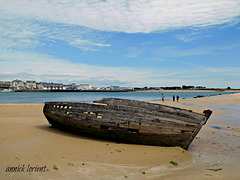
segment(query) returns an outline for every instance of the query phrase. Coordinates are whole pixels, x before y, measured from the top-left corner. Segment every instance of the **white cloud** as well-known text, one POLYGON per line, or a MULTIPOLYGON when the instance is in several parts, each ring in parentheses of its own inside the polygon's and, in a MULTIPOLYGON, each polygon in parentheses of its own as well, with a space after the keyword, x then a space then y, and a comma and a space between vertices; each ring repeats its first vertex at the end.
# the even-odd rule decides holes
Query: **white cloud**
POLYGON ((204 47, 190 48, 186 49, 179 47, 169 46, 165 46, 163 47, 157 48, 154 53, 161 59, 161 58, 166 57, 164 58, 168 59, 172 57, 179 57, 194 56, 205 55, 213 52, 214 50, 214 48, 210 47, 204 47))
POLYGON ((202 31, 192 31, 194 32, 189 32, 182 34, 180 34, 176 35, 176 38, 185 42, 191 42, 199 39, 211 37, 211 35, 209 34, 204 34, 204 32, 202 31))
POLYGON ((86 28, 73 25, 66 24, 52 23, 40 21, 37 21, 33 19, 27 18, 22 18, 18 16, 4 12, 0 12, 0 49, 21 49, 19 50, 27 49, 33 49, 33 48, 46 45, 46 42, 51 42, 56 43, 56 41, 61 41, 65 42, 70 45, 78 48, 84 50, 98 50, 98 48, 107 47, 112 45, 105 43, 105 38, 100 31, 93 30, 86 28))
MULTIPOLYGON (((186 48, 175 46, 165 46, 157 48, 151 52, 156 56, 154 57, 158 57, 159 61, 169 60, 169 58, 174 57, 178 57, 178 58, 190 56, 196 56, 220 53, 222 53, 225 51, 233 49, 236 49, 240 47, 240 44, 238 43, 232 43, 227 45, 221 46, 217 45, 213 46, 206 46, 192 47, 186 48)), ((156 58, 155 60, 157 60, 156 58)))
MULTIPOLYGON (((238 19, 240 15, 240 2, 235 0, 202 0, 198 1, 186 0, 167 0, 163 1, 153 0, 152 1, 146 0, 118 1, 110 0, 105 2, 96 0, 97 1, 55 0, 50 1, 46 0, 36 1, 24 0, 10 0, 6 1, 0 1, 0 47, 6 49, 10 48, 23 50, 24 49, 31 49, 48 44, 47 42, 63 41, 70 45, 85 51, 95 51, 112 45, 107 42, 107 34, 101 31, 112 31, 132 33, 141 32, 145 33, 191 27, 206 27, 226 23, 230 24, 238 19)), ((203 36, 195 31, 190 34, 183 34, 177 35, 177 38, 186 42, 190 42, 203 36)), ((138 56, 133 51, 129 55, 129 57, 138 56)))
MULTIPOLYGON (((76 82, 97 80, 103 82, 105 81, 110 82, 118 81, 122 84, 126 84, 135 82, 139 83, 141 79, 145 79, 144 75, 152 73, 141 68, 114 67, 106 67, 102 66, 90 65, 78 63, 73 63, 63 59, 57 59, 53 57, 48 55, 44 55, 36 53, 12 52, 5 52, 0 54, 0 58, 4 61, 0 61, 0 73, 1 71, 0 79, 4 74, 5 79, 8 74, 8 79, 13 77, 13 75, 20 75, 23 73, 33 74, 27 78, 32 77, 39 81, 44 79, 48 79, 48 81, 53 81, 76 82)), ((19 76, 15 78, 20 78, 19 76)))
POLYGON ((96 47, 108 47, 112 45, 110 44, 99 43, 88 41, 90 40, 75 39, 77 40, 73 40, 72 42, 69 42, 69 44, 79 48, 83 50, 97 50, 96 47))
POLYGON ((55 82, 70 83, 74 82, 79 83, 90 83, 94 86, 107 86, 111 85, 132 86, 167 86, 188 84, 193 85, 203 85, 209 87, 225 87, 229 86, 239 88, 240 71, 240 67, 209 67, 181 68, 181 72, 177 67, 167 68, 150 68, 146 67, 142 68, 118 67, 108 67, 78 63, 73 63, 63 59, 58 59, 51 56, 34 53, 14 52, 5 52, 0 54, 0 80, 11 80, 16 79, 28 80, 30 79, 40 81, 55 82))
POLYGON ((130 33, 142 32, 146 33, 156 31, 162 31, 181 28, 192 27, 203 27, 222 24, 226 23, 230 23, 239 17, 240 13, 240 2, 237 0, 201 0, 197 1, 187 0, 167 0, 163 1, 155 0, 150 0, 114 1, 116 0, 102 1, 98 0, 94 1, 82 0, 84 1, 68 0, 54 0, 50 1, 46 0, 37 1, 23 0, 9 0, 0 2, 0 9, 11 14, 16 14, 19 16, 31 18, 44 21, 51 22, 82 26, 103 31, 118 31, 130 33))

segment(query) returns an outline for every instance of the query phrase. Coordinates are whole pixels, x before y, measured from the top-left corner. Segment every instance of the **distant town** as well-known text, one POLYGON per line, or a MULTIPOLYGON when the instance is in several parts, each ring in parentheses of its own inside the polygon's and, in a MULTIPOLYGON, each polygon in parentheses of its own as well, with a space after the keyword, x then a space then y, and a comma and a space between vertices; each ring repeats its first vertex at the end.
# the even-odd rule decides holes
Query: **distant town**
POLYGON ((25 81, 25 82, 21 80, 15 79, 17 80, 9 81, 0 81, 0 91, 13 91, 20 92, 49 91, 66 91, 70 92, 75 91, 94 91, 92 92, 99 91, 117 91, 121 92, 128 91, 137 91, 158 90, 190 90, 231 90, 231 87, 226 87, 225 89, 213 88, 207 88, 203 86, 189 86, 183 85, 180 87, 181 86, 162 87, 121 87, 117 85, 112 85, 108 87, 95 87, 90 84, 78 84, 74 83, 68 84, 49 82, 38 82, 33 80, 25 81))

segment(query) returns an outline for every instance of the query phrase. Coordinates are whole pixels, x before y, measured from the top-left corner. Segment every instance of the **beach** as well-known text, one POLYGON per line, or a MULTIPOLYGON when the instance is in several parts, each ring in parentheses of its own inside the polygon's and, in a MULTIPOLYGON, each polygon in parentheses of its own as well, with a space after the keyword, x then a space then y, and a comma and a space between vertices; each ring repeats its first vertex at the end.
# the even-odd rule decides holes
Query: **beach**
POLYGON ((151 180, 160 179, 240 179, 240 146, 239 142, 240 136, 240 124, 239 120, 240 114, 239 110, 240 104, 240 93, 231 94, 189 99, 180 99, 179 103, 170 100, 164 101, 151 101, 154 103, 159 103, 191 110, 201 113, 206 109, 212 109, 213 113, 209 120, 202 128, 199 133, 190 146, 187 151, 179 147, 167 147, 124 144, 90 138, 69 133, 51 127, 43 114, 43 104, 0 104, 0 162, 0 179, 87 179, 99 180, 114 179, 147 179, 151 180))

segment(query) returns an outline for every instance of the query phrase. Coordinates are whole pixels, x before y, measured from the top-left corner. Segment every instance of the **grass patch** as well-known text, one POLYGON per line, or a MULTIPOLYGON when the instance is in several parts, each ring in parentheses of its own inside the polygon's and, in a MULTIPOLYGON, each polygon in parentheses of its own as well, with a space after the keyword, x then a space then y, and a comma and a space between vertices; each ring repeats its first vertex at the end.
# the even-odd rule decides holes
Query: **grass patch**
POLYGON ((219 168, 217 169, 206 169, 208 170, 217 172, 215 171, 218 171, 222 170, 222 168, 219 168))
POLYGON ((176 166, 178 165, 179 164, 173 161, 170 161, 171 164, 175 166, 176 166))
POLYGON ((60 169, 55 165, 53 165, 53 169, 57 171, 60 169))
POLYGON ((69 166, 74 166, 74 164, 72 163, 68 163, 69 166))

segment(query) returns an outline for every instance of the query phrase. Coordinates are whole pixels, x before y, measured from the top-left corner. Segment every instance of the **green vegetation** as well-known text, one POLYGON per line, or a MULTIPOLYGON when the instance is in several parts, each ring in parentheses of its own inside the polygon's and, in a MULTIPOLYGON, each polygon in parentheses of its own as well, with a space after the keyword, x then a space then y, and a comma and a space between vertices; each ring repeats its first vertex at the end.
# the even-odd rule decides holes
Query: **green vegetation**
POLYGON ((72 163, 68 163, 68 165, 73 166, 75 165, 72 163))
POLYGON ((170 161, 171 164, 175 166, 176 166, 178 165, 179 164, 173 161, 170 161))
POLYGON ((58 169, 56 165, 53 165, 53 169, 57 171, 59 170, 59 167, 58 169))
POLYGON ((223 169, 221 168, 217 168, 219 169, 206 169, 208 170, 215 171, 219 171, 223 169))

